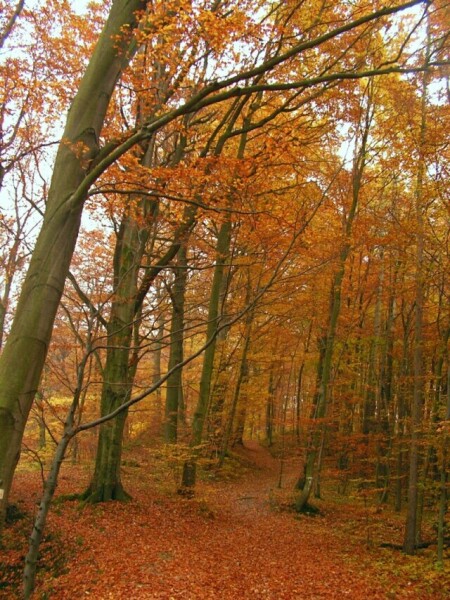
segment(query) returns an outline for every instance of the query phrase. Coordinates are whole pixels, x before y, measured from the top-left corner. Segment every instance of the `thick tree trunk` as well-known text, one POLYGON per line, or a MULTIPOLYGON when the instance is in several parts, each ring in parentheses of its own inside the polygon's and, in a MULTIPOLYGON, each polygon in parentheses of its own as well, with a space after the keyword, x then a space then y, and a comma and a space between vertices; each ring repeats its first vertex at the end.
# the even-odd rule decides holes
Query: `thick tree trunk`
MULTIPOLYGON (((148 269, 139 286, 139 273, 149 237, 149 230, 130 214, 125 214, 119 231, 114 258, 114 295, 107 329, 108 337, 108 345, 101 400, 101 415, 105 416, 118 408, 130 398, 138 359, 137 348, 131 361, 131 347, 134 334, 138 325, 135 321, 149 288, 161 269, 171 261, 179 252, 181 240, 194 221, 195 212, 189 206, 184 213, 185 219, 180 224, 174 235, 174 241, 157 263, 148 269)), ((118 417, 104 424, 100 428, 94 476, 84 496, 88 501, 97 502, 113 500, 126 500, 129 496, 123 489, 120 476, 124 428, 128 412, 123 410, 118 417)), ((158 202, 145 198, 140 201, 141 214, 152 221, 158 209, 158 202)), ((152 161, 152 145, 150 141, 140 161, 142 165, 149 166, 152 161)), ((158 380, 161 372, 157 372, 158 380)))
POLYGON ((115 0, 106 23, 69 112, 63 136, 56 158, 43 225, 36 244, 19 300, 11 330, 0 361, 0 523, 3 522, 12 479, 19 456, 23 432, 33 400, 37 390, 51 336, 54 320, 77 239, 84 198, 73 197, 86 175, 91 161, 98 153, 98 141, 111 95, 118 79, 129 58, 125 50, 118 47, 118 41, 125 26, 132 31, 136 24, 135 12, 146 7, 145 0, 115 0), (78 152, 81 145, 84 149, 83 156, 78 152))
MULTIPOLYGON (((182 239, 193 223, 195 214, 189 206, 185 211, 185 218, 174 235, 174 241, 155 266, 150 268, 140 286, 138 286, 138 275, 145 249, 148 233, 131 217, 125 217, 120 230, 114 259, 115 291, 108 326, 108 343, 107 356, 103 379, 101 406, 101 415, 105 416, 118 408, 129 399, 137 366, 137 360, 130 364, 131 343, 135 326, 135 321, 150 286, 162 268, 170 262, 179 251, 182 239)), ((94 477, 84 496, 89 501, 96 502, 127 499, 128 495, 123 489, 120 478, 121 461, 124 429, 127 415, 126 409, 113 420, 101 425, 100 429, 94 477)))
MULTIPOLYGON (((114 295, 107 330, 107 353, 103 379, 101 402, 101 416, 111 413, 128 400, 130 396, 136 365, 130 365, 130 356, 136 310, 135 300, 138 286, 138 276, 147 237, 133 217, 124 215, 117 238, 114 259, 114 295)), ((97 502, 113 500, 124 500, 128 498, 122 487, 120 476, 124 427, 127 416, 126 410, 114 419, 101 425, 99 435, 94 476, 87 491, 84 495, 88 501, 97 502)))

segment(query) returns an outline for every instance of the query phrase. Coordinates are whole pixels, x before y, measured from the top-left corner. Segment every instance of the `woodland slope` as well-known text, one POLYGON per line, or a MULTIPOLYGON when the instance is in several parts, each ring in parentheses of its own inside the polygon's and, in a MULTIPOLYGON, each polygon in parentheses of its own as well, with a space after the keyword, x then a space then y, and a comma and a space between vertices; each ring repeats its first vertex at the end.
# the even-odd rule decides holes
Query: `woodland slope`
MULTIPOLYGON (((450 573, 434 570, 432 550, 426 550, 414 557, 406 556, 393 549, 379 547, 384 539, 401 539, 402 523, 400 518, 365 508, 361 498, 341 499, 325 491, 325 499, 316 501, 320 514, 296 516, 288 507, 298 465, 295 458, 285 459, 279 488, 281 462, 255 442, 248 440, 219 479, 206 470, 195 498, 187 499, 176 495, 173 475, 162 458, 149 449, 135 448, 133 460, 127 461, 125 480, 134 500, 126 504, 116 503, 89 505, 59 498, 52 509, 47 537, 42 547, 42 566, 39 572, 35 597, 55 600, 90 597, 98 599, 233 599, 238 598, 279 600, 335 598, 366 599, 444 599, 450 584, 450 573)), ((30 529, 29 516, 24 516, 8 527, 1 562, 0 599, 17 598, 26 539, 30 529)), ((32 510, 40 488, 38 473, 21 470, 13 496, 29 499, 16 505, 25 513, 32 510)), ((90 475, 83 468, 66 465, 61 480, 60 495, 80 489, 90 475)))

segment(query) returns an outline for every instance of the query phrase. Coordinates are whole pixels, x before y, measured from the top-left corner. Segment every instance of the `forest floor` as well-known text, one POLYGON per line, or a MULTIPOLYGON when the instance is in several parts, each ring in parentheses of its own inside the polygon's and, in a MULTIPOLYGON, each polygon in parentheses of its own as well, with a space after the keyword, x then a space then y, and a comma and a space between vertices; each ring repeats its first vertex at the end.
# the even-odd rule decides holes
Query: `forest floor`
MULTIPOLYGON (((360 599, 445 599, 450 589, 450 569, 437 570, 434 564, 435 549, 429 548, 413 557, 407 557, 397 550, 380 546, 381 542, 401 543, 403 518, 387 509, 383 512, 367 507, 361 499, 349 499, 327 494, 327 499, 314 501, 321 512, 315 516, 297 515, 289 508, 292 490, 298 470, 298 460, 284 461, 280 487, 280 462, 255 442, 247 442, 218 478, 206 469, 193 500, 175 494, 179 467, 167 468, 167 458, 149 449, 136 448, 132 459, 125 464, 123 481, 134 498, 127 504, 111 503, 94 506, 58 498, 51 509, 46 537, 43 543, 35 598, 45 600, 92 598, 96 600, 117 599, 257 600, 360 599)), ((19 598, 21 571, 33 514, 42 484, 39 471, 22 468, 16 478, 12 500, 19 509, 17 519, 6 530, 0 554, 0 599, 19 598)), ((88 483, 90 473, 87 467, 64 465, 57 494, 79 492, 88 483)))

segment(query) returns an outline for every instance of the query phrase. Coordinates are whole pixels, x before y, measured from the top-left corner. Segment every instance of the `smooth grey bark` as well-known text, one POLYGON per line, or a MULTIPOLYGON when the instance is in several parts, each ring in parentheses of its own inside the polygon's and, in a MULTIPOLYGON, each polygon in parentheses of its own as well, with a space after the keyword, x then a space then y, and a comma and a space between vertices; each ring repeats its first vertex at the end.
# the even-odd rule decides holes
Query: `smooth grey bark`
POLYGON ((3 523, 13 476, 19 456, 23 432, 34 397, 37 391, 56 315, 78 234, 81 216, 86 195, 79 193, 79 188, 89 171, 89 167, 99 151, 99 138, 110 99, 118 79, 129 60, 125 45, 118 42, 124 27, 132 31, 137 25, 135 12, 146 8, 146 0, 115 0, 68 114, 62 141, 57 152, 43 223, 22 289, 9 336, 0 360, 0 523, 3 523), (80 157, 80 145, 84 149, 80 157))

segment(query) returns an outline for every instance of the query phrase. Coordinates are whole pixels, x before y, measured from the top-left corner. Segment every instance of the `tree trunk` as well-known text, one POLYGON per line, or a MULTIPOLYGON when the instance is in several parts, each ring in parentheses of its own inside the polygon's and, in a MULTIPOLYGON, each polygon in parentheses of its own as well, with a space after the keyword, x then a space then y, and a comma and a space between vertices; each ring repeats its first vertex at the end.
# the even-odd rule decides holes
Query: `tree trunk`
MULTIPOLYGON (((191 442, 192 456, 184 465, 181 485, 182 489, 194 487, 196 482, 196 459, 197 449, 202 441, 203 430, 207 414, 216 347, 215 339, 205 351, 201 375, 199 397, 195 412, 193 417, 191 442)), ((220 294, 225 273, 225 263, 229 255, 231 236, 231 223, 228 219, 222 223, 217 240, 217 253, 208 311, 208 322, 206 334, 206 340, 211 339, 216 332, 220 315, 220 294)))
POLYGON ((403 440, 405 433, 405 423, 407 414, 406 397, 407 387, 404 382, 409 377, 408 339, 410 334, 411 322, 411 312, 408 312, 403 318, 403 329, 402 352, 401 366, 399 379, 401 383, 397 386, 397 428, 398 426, 397 441, 396 482, 395 499, 395 511, 400 512, 402 506, 403 496, 403 455, 406 450, 403 440))
MULTIPOLYGON (((440 493, 438 517, 438 534, 437 557, 438 565, 442 566, 444 555, 444 542, 446 530, 446 519, 448 504, 448 484, 449 480, 448 461, 449 436, 448 431, 444 431, 442 435, 442 452, 440 470, 440 493)), ((445 419, 448 423, 450 420, 450 365, 448 362, 447 367, 447 380, 446 384, 447 390, 447 402, 445 419)))
POLYGON ((389 491, 389 484, 391 476, 390 471, 390 459, 392 454, 394 433, 392 407, 393 369, 394 361, 393 357, 394 345, 393 325, 395 320, 396 304, 395 294, 398 271, 398 264, 396 264, 392 278, 389 283, 390 289, 390 293, 388 303, 388 311, 385 328, 385 346, 382 358, 382 363, 380 375, 380 405, 378 413, 378 428, 380 435, 380 441, 378 447, 377 477, 383 489, 379 496, 380 502, 387 502, 389 491))
POLYGON ((63 435, 57 447, 50 471, 44 486, 44 492, 38 508, 29 542, 29 548, 25 560, 25 565, 23 578, 24 586, 24 600, 28 600, 32 597, 32 593, 34 589, 37 563, 39 552, 39 547, 42 539, 51 502, 53 498, 56 488, 60 469, 66 453, 67 448, 72 438, 70 429, 66 427, 63 435))
POLYGON ((59 473, 69 444, 76 434, 76 429, 74 428, 75 416, 80 407, 86 366, 92 350, 92 339, 89 332, 84 355, 77 369, 77 385, 73 397, 64 425, 63 433, 57 445, 48 475, 46 479, 43 492, 35 518, 31 535, 30 534, 28 551, 25 560, 23 579, 24 600, 31 598, 34 589, 36 570, 40 544, 43 537, 49 510, 57 486, 59 473))
POLYGON ((3 523, 12 479, 19 456, 23 432, 33 400, 37 390, 52 332, 53 324, 76 243, 85 196, 80 199, 74 195, 88 172, 91 161, 99 151, 98 142, 111 95, 118 79, 129 59, 128 52, 117 43, 125 27, 131 31, 136 27, 135 11, 146 9, 146 0, 115 0, 108 18, 68 114, 62 142, 59 147, 54 167, 43 224, 31 260, 27 275, 23 285, 11 330, 0 361, 0 523, 3 523), (81 157, 79 151, 81 145, 85 149, 81 157))
MULTIPOLYGON (((135 298, 137 293, 138 275, 147 237, 142 235, 141 228, 131 215, 125 215, 119 228, 114 257, 114 295, 107 330, 107 353, 103 379, 101 402, 101 415, 103 416, 112 412, 129 399, 133 381, 133 368, 130 368, 130 351, 136 312, 135 298)), ((120 478, 120 472, 124 426, 128 411, 124 411, 116 418, 100 426, 94 476, 85 495, 86 500, 96 502, 127 499, 128 495, 124 492, 120 478)))
MULTIPOLYGON (((154 325, 156 332, 152 346, 152 382, 156 383, 161 377, 162 351, 164 343, 165 327, 165 316, 161 310, 156 319, 154 325)), ((160 387, 155 392, 155 407, 154 424, 160 430, 163 423, 162 391, 160 387)), ((163 283, 161 280, 156 287, 156 298, 159 306, 162 295, 163 283)))
POLYGON ((308 444, 303 476, 296 485, 303 488, 298 495, 295 503, 297 512, 301 512, 307 504, 313 487, 314 478, 318 476, 317 470, 321 446, 325 431, 322 422, 326 415, 329 398, 329 389, 331 377, 334 343, 341 304, 342 283, 344 278, 346 262, 351 250, 350 238, 357 210, 362 181, 366 160, 366 149, 371 120, 371 96, 369 96, 366 111, 360 146, 355 153, 352 180, 352 199, 348 214, 344 223, 344 229, 345 241, 340 253, 338 267, 334 275, 332 283, 328 326, 324 339, 318 369, 318 388, 314 400, 315 412, 314 419, 319 421, 320 425, 314 424, 312 433, 308 444))
MULTIPOLYGON (((178 255, 178 262, 175 268, 175 278, 171 295, 172 303, 172 317, 170 333, 170 352, 168 368, 169 372, 176 365, 182 362, 184 354, 183 350, 184 336, 184 313, 185 295, 187 279, 187 250, 185 245, 181 245, 178 255)), ((180 399, 182 392, 182 369, 177 369, 168 378, 167 383, 164 430, 166 443, 176 443, 178 432, 178 418, 180 407, 180 399)))
POLYGON ((266 412, 266 421, 265 426, 266 438, 268 446, 271 447, 273 444, 273 439, 274 425, 275 415, 274 413, 275 409, 274 394, 275 396, 274 373, 275 366, 276 365, 272 364, 269 376, 269 381, 267 393, 266 412))
POLYGON ((5 333, 5 324, 7 312, 10 301, 13 279, 18 268, 18 255, 21 241, 20 238, 21 233, 20 228, 15 235, 15 239, 10 251, 4 275, 5 282, 2 297, 0 300, 0 351, 2 347, 5 333))
MULTIPOLYGON (((194 221, 195 212, 188 206, 184 212, 185 219, 179 225, 174 235, 174 241, 165 253, 154 266, 148 267, 145 276, 138 285, 139 273, 149 237, 149 229, 143 225, 129 213, 124 215, 118 235, 114 257, 114 293, 107 330, 108 340, 106 363, 104 371, 101 404, 101 416, 109 414, 118 408, 128 400, 131 394, 138 358, 137 348, 131 361, 130 357, 133 334, 138 326, 135 322, 150 287, 162 268, 176 256, 180 248, 182 238, 194 221)), ((123 489, 120 476, 124 428, 128 411, 124 410, 118 417, 101 425, 100 429, 94 476, 84 496, 88 501, 97 502, 113 500, 126 500, 129 496, 123 489)), ((142 198, 140 204, 141 213, 152 222, 157 212, 158 201, 152 199, 142 198)), ((141 165, 148 166, 152 163, 152 145, 149 140, 146 150, 140 159, 141 165)))
MULTIPOLYGON (((246 404, 247 398, 241 396, 242 387, 247 383, 249 370, 248 365, 248 352, 250 347, 251 333, 254 312, 252 309, 248 314, 246 321, 244 343, 237 382, 234 392, 229 416, 225 425, 225 430, 220 451, 218 467, 222 467, 226 456, 232 435, 236 414, 239 412, 241 419, 239 423, 239 428, 237 435, 242 444, 243 432, 245 425, 246 404), (238 406, 241 409, 238 411, 238 406)), ((250 282, 248 282, 246 298, 246 303, 250 303, 250 282)))
MULTIPOLYGON (((424 394, 423 373, 423 321, 424 299, 424 246, 425 242, 424 231, 424 214, 423 189, 425 174, 425 160, 424 153, 426 130, 427 84, 426 71, 422 77, 422 87, 421 120, 419 136, 419 155, 415 196, 416 241, 414 331, 413 369, 414 373, 414 387, 411 411, 411 431, 407 515, 405 526, 403 549, 406 554, 414 554, 420 532, 417 527, 419 452, 420 447, 422 412, 424 394)), ((428 63, 430 50, 428 42, 426 61, 428 63)))

